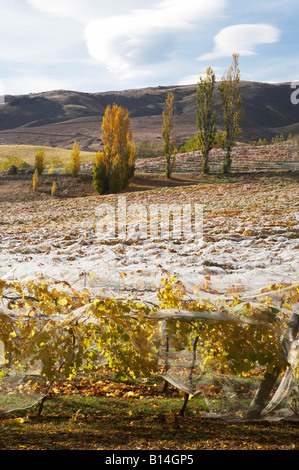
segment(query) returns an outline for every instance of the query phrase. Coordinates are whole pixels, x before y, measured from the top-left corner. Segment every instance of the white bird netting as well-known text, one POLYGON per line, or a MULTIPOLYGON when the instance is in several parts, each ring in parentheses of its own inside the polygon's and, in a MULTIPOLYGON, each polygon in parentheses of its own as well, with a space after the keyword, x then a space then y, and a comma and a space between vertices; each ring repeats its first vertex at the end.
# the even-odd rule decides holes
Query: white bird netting
MULTIPOLYGON (((299 341, 295 338, 299 330, 297 286, 289 286, 272 291, 249 295, 239 296, 235 306, 226 298, 218 295, 217 309, 206 310, 206 303, 194 309, 174 308, 166 310, 150 304, 147 311, 135 318, 134 307, 123 316, 131 321, 130 346, 134 352, 134 361, 142 359, 142 354, 152 354, 157 361, 155 373, 159 373, 164 379, 189 397, 204 398, 203 416, 231 419, 245 419, 257 396, 261 391, 263 381, 268 381, 267 373, 272 385, 265 395, 264 391, 258 405, 258 417, 267 419, 298 418, 299 394, 299 341), (139 334, 140 324, 152 331, 148 346, 144 344, 145 340, 139 334), (293 289, 293 302, 287 303, 286 295, 293 289), (279 373, 275 377, 276 359, 280 363, 279 373), (248 315, 248 311, 254 312, 259 305, 259 315, 248 315)), ((75 363, 77 372, 83 371, 87 356, 94 353, 93 368, 110 362, 109 357, 116 356, 121 349, 123 337, 112 336, 127 327, 116 318, 100 319, 96 317, 88 304, 71 311, 68 315, 48 315, 38 310, 29 314, 26 308, 15 310, 3 307, 0 313, 0 414, 31 407, 46 397, 55 380, 66 374, 66 367, 72 368, 75 363), (91 342, 83 353, 82 344, 86 343, 84 336, 91 326, 101 322, 97 335, 107 342, 103 350, 91 342), (116 326, 109 338, 109 329, 114 321, 116 326), (46 374, 51 369, 52 375, 46 374)))

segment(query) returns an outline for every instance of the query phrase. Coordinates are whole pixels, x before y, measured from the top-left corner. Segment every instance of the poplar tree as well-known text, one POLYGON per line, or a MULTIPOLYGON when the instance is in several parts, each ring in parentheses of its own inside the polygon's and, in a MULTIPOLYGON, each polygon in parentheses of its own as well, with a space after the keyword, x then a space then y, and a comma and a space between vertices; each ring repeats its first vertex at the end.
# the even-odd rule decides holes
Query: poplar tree
POLYGON ((39 148, 36 154, 35 159, 35 168, 37 171, 39 176, 40 175, 41 175, 46 167, 46 159, 45 154, 42 148, 39 148))
POLYGON ((78 177, 80 172, 81 164, 80 148, 78 143, 75 139, 75 141, 73 145, 73 150, 71 156, 71 172, 74 178, 76 178, 78 177))
POLYGON ((37 190, 38 182, 38 170, 36 169, 33 175, 33 181, 32 179, 33 186, 33 190, 35 191, 37 190))
POLYGON ((236 142, 236 138, 242 134, 242 130, 240 126, 245 112, 241 106, 241 91, 239 86, 240 80, 240 72, 238 64, 239 54, 233 54, 233 61, 231 66, 227 72, 222 78, 220 86, 220 95, 222 103, 222 109, 224 121, 225 139, 225 146, 226 152, 225 161, 223 167, 223 173, 229 174, 231 166, 231 152, 236 142))
POLYGON ((176 153, 175 144, 175 136, 173 132, 174 125, 173 121, 174 115, 174 110, 173 106, 174 100, 174 93, 170 92, 165 103, 163 110, 162 117, 163 115, 162 137, 164 142, 163 151, 166 160, 165 173, 167 178, 170 178, 172 173, 173 167, 175 162, 175 158, 174 154, 176 153))
POLYGON ((57 185, 56 187, 56 182, 54 181, 51 189, 51 193, 52 197, 54 197, 56 193, 57 185))
POLYGON ((128 110, 115 104, 111 107, 109 105, 106 109, 102 124, 102 140, 104 145, 103 149, 96 154, 95 163, 93 171, 93 181, 96 191, 100 194, 107 192, 117 193, 127 187, 135 171, 135 148, 132 135, 130 128, 130 119, 128 110))
POLYGON ((203 158, 202 173, 209 173, 209 153, 214 144, 216 136, 216 111, 214 111, 214 103, 215 77, 213 70, 209 67, 206 71, 206 76, 203 80, 202 76, 198 84, 197 97, 197 103, 198 107, 197 112, 197 125, 199 129, 198 138, 199 150, 201 151, 203 158))

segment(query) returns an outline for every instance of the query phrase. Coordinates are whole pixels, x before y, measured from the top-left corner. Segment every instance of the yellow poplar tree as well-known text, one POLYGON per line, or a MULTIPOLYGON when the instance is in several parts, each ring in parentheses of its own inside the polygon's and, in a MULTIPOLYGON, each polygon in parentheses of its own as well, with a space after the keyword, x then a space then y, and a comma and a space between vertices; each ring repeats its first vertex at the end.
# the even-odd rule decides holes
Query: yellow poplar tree
POLYGON ((39 175, 41 175, 46 167, 46 159, 45 154, 42 148, 39 148, 35 157, 35 168, 37 171, 39 175))
POLYGON ((38 170, 36 169, 33 175, 33 190, 35 191, 37 190, 38 182, 38 170))
POLYGON ((75 140, 73 147, 73 150, 71 156, 71 172, 73 176, 73 177, 77 178, 78 177, 80 172, 81 164, 80 148, 78 142, 75 140))
POLYGON ((93 180, 95 188, 100 195, 106 192, 116 193, 127 187, 134 174, 135 168, 135 148, 131 131, 130 130, 130 119, 128 110, 115 104, 111 107, 109 105, 106 109, 102 124, 102 132, 103 150, 99 151, 96 156, 93 172, 93 180))
POLYGON ((54 181, 51 189, 51 193, 52 197, 54 197, 56 193, 56 182, 54 181))

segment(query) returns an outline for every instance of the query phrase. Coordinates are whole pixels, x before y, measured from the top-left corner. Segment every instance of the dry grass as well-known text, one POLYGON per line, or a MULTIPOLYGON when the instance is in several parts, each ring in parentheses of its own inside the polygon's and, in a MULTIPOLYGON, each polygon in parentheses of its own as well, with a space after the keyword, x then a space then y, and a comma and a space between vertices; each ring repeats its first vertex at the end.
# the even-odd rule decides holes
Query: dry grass
MULTIPOLYGON (((35 157, 37 150, 41 147, 30 145, 0 145, 0 167, 4 165, 8 160, 9 164, 14 164, 19 167, 25 162, 30 165, 34 165, 35 157)), ((47 166, 52 166, 55 168, 65 168, 69 163, 72 150, 68 149, 49 147, 44 146, 43 149, 45 153, 46 157, 47 166)), ((81 151, 80 154, 82 159, 82 163, 88 163, 93 161, 95 154, 87 151, 81 151)))

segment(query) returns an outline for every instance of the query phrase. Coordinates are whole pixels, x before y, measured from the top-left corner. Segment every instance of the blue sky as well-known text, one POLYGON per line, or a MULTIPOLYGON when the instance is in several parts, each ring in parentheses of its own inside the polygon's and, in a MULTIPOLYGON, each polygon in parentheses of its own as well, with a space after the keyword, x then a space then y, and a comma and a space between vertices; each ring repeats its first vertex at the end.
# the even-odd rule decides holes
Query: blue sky
POLYGON ((33 0, 0 0, 2 18, 0 32, 0 87, 5 94, 33 93, 57 89, 64 89, 87 92, 130 89, 151 86, 197 83, 201 75, 205 74, 206 68, 212 66, 218 81, 231 63, 231 57, 234 52, 241 54, 239 61, 242 80, 269 82, 290 82, 299 80, 298 0, 253 0, 249 2, 240 0, 33 0))

